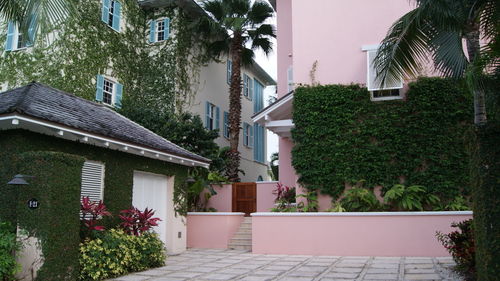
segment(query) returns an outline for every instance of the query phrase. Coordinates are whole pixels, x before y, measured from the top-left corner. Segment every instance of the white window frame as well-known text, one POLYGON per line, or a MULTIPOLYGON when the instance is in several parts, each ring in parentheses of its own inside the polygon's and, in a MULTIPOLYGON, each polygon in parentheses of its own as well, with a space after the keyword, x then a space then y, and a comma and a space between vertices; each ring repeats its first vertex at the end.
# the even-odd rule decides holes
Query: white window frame
POLYGON ((22 36, 23 36, 23 34, 19 32, 19 27, 17 23, 15 23, 14 26, 14 34, 12 44, 12 50, 10 51, 17 51, 24 50, 30 47, 32 47, 25 44, 28 42, 24 42, 25 45, 20 47, 18 47, 19 41, 19 37, 22 36))
POLYGON ((103 85, 103 96, 102 103, 105 105, 109 106, 114 107, 116 96, 116 86, 117 82, 110 78, 106 76, 103 76, 104 80, 103 85), (109 92, 105 90, 106 82, 110 83, 112 86, 112 90, 113 91, 109 92), (105 94, 107 93, 111 94, 111 102, 109 103, 105 102, 105 94))
POLYGON ((244 123, 244 126, 243 131, 244 129, 243 138, 244 136, 243 142, 244 146, 245 146, 248 148, 253 148, 253 126, 247 123, 244 123))
MULTIPOLYGON (((99 202, 99 200, 104 201, 104 192, 105 170, 105 164, 101 162, 87 160, 82 167, 81 179, 80 196, 80 200, 84 197, 86 197, 90 194, 83 194, 84 188, 84 184, 86 184, 95 185, 95 181, 96 181, 100 180, 98 190, 99 194, 98 198, 91 198, 91 201, 95 202, 99 202), (97 167, 101 168, 100 174, 100 178, 96 179, 95 178, 87 179, 85 178, 89 176, 84 174, 85 170, 85 165, 89 166, 91 165, 95 167, 89 169, 96 169, 97 167)), ((82 218, 82 215, 79 216, 82 218)))
POLYGON ((161 42, 166 40, 165 38, 166 36, 165 31, 165 21, 164 23, 165 18, 159 18, 161 19, 157 19, 155 25, 155 42, 161 42), (160 22, 163 27, 163 30, 160 31, 160 22), (159 37, 161 32, 162 36, 163 34, 163 39, 160 39, 159 37))
POLYGON ((229 128, 230 130, 229 121, 229 112, 223 111, 223 136, 227 139, 231 138, 230 137, 230 133, 229 128), (227 118, 225 118, 226 114, 227 112, 227 118), (227 132, 227 135, 224 133, 227 132))
POLYGON ((244 83, 243 94, 247 99, 251 101, 253 100, 254 88, 253 78, 246 74, 243 74, 244 83))
POLYGON ((401 77, 398 84, 391 87, 385 87, 381 85, 375 88, 371 85, 372 83, 371 79, 373 71, 375 71, 372 66, 372 62, 370 60, 370 55, 375 55, 377 51, 380 46, 378 45, 367 45, 362 47, 362 51, 366 51, 367 63, 367 76, 366 81, 367 88, 370 93, 370 99, 373 101, 397 100, 400 100, 404 98, 402 91, 404 84, 403 78, 401 77), (374 94, 375 91, 390 91, 392 90, 398 90, 399 94, 398 96, 375 97, 374 94))

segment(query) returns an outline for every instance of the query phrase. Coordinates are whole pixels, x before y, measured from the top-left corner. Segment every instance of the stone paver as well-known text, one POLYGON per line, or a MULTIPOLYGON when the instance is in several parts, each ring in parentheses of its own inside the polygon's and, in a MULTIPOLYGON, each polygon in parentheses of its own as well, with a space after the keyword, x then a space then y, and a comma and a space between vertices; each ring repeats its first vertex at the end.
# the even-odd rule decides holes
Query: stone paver
POLYGON ((449 257, 430 258, 426 257, 360 257, 269 255, 252 254, 248 252, 239 250, 203 249, 191 249, 180 255, 167 257, 166 266, 112 279, 118 281, 193 281, 197 280, 204 281, 234 280, 247 281, 273 281, 277 280, 288 281, 333 281, 337 280, 348 281, 368 281, 372 280, 399 281, 411 281, 415 280, 428 281, 462 281, 450 271, 455 262, 449 257))

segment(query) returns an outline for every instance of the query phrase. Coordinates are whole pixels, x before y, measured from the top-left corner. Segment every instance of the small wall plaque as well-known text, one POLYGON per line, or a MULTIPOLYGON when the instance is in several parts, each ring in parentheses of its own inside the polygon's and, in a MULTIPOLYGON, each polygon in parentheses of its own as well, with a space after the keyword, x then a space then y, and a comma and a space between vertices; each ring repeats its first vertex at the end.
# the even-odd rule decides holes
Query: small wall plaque
POLYGON ((37 209, 39 206, 39 201, 37 199, 33 198, 29 200, 28 200, 27 204, 30 209, 37 209))

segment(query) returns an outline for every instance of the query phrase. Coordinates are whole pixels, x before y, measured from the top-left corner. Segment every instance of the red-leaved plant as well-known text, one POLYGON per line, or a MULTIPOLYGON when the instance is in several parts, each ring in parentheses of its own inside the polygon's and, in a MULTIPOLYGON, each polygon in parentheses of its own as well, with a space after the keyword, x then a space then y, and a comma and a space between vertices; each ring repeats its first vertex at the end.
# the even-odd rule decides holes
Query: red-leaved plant
POLYGON ((95 201, 91 201, 89 197, 82 197, 81 206, 81 211, 83 224, 88 230, 92 230, 101 231, 105 230, 105 227, 101 225, 97 225, 97 222, 103 218, 101 217, 107 216, 111 216, 111 213, 106 210, 106 207, 102 201, 97 202, 95 201))
POLYGON ((120 211, 121 215, 119 216, 123 223, 120 223, 120 227, 127 233, 131 235, 139 236, 146 232, 154 226, 158 226, 158 221, 161 221, 161 219, 153 216, 155 212, 151 209, 146 208, 143 212, 133 206, 129 209, 120 211))
POLYGON ((273 192, 276 196, 275 202, 278 203, 285 203, 287 204, 294 203, 296 195, 295 188, 293 187, 286 186, 281 183, 277 183, 277 187, 273 192))

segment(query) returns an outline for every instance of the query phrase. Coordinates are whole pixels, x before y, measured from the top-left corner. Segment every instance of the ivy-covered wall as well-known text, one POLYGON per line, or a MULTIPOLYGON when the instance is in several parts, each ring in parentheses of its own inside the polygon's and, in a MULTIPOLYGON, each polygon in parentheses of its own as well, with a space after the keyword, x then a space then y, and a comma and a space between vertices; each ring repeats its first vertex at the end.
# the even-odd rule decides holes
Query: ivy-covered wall
MULTIPOLYGON (((190 77, 199 67, 201 54, 195 54, 194 42, 188 18, 181 9, 173 6, 147 12, 140 8, 136 0, 122 0, 122 18, 121 31, 117 32, 101 21, 101 9, 102 1, 98 0, 78 1, 79 16, 67 19, 57 30, 47 36, 38 36, 34 47, 16 51, 4 52, 0 60, 0 83, 7 83, 9 88, 24 85, 34 80, 91 100, 95 100, 96 74, 106 74, 116 79, 120 83, 124 85, 123 106, 130 104, 139 104, 159 110, 172 110, 177 106, 182 106, 194 94, 191 90, 193 81, 190 77), (150 44, 148 40, 149 27, 148 20, 168 16, 171 20, 170 26, 171 36, 167 41, 150 44)), ((5 45, 6 35, 6 23, 0 25, 0 49, 5 45)))
POLYGON ((298 88, 294 95, 294 108, 293 117, 295 125, 292 135, 295 145, 292 152, 292 163, 300 177, 299 182, 308 189, 317 190, 336 198, 343 192, 345 183, 354 184, 363 179, 366 187, 382 186, 388 188, 397 183, 403 182, 408 185, 416 184, 425 186, 429 191, 445 200, 451 199, 460 194, 470 194, 469 159, 466 146, 472 120, 472 100, 468 93, 455 81, 436 78, 422 78, 410 84, 406 100, 371 102, 368 90, 357 85, 334 85, 298 88))
MULTIPOLYGON (((22 224, 22 228, 36 232, 35 236, 41 238, 43 255, 49 258, 41 269, 39 280, 77 280, 71 276, 78 276, 78 243, 74 243, 75 237, 79 240, 79 220, 78 216, 80 192, 81 164, 84 159, 102 162, 105 164, 104 191, 104 203, 113 214, 118 214, 120 210, 127 209, 131 206, 132 200, 133 176, 134 171, 143 171, 168 176, 175 176, 174 194, 177 211, 185 214, 186 208, 183 199, 185 181, 187 177, 187 167, 107 149, 60 139, 23 130, 0 131, 0 189, 3 193, 0 197, 0 220, 16 221, 16 210, 33 211, 26 208, 26 198, 33 196, 41 201, 41 207, 33 212, 39 212, 41 216, 32 216, 22 224), (35 175, 36 179, 28 179, 29 186, 11 186, 6 184, 14 175, 20 173, 35 175), (16 191, 21 188, 17 203, 16 201, 16 191), (76 173, 75 163, 79 165, 76 173), (42 212, 47 207, 50 211, 42 212)), ((103 222, 106 227, 115 227, 120 220, 116 215, 103 222)), ((24 217, 28 214, 18 214, 24 217)))

